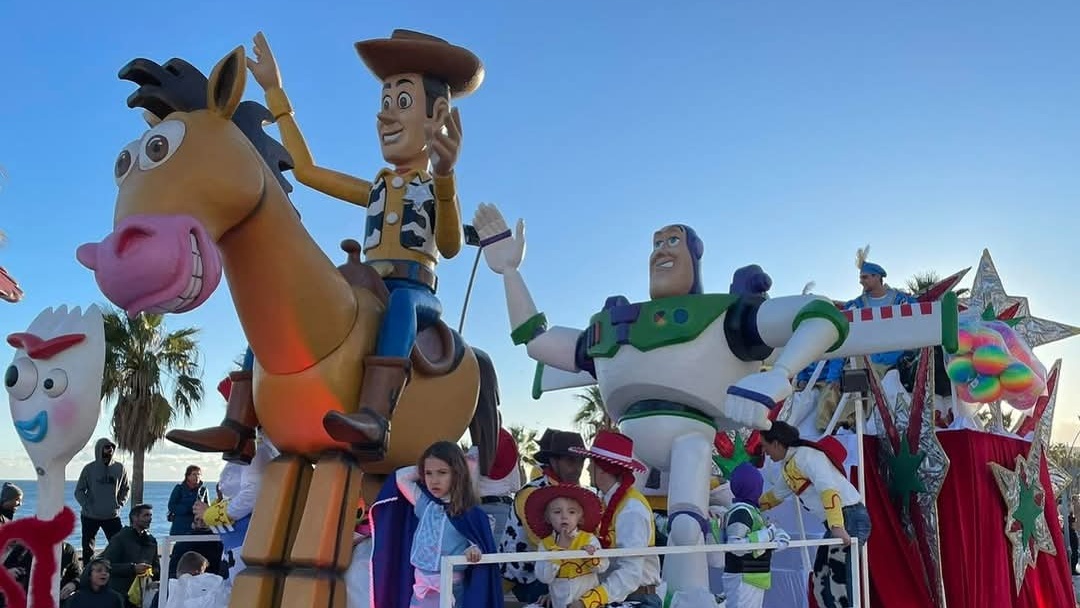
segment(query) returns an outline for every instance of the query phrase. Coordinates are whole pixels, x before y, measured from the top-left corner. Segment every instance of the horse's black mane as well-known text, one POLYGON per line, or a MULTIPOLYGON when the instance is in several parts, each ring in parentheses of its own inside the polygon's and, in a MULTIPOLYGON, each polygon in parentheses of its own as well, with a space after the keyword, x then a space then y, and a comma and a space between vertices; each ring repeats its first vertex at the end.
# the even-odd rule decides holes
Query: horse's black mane
MULTIPOLYGON (((190 112, 207 108, 207 92, 209 84, 207 77, 196 68, 182 59, 172 58, 162 66, 149 59, 139 58, 130 62, 119 71, 118 78, 139 84, 139 88, 127 98, 127 105, 131 108, 143 108, 162 120, 173 112, 190 112)), ((288 193, 292 191, 292 186, 284 176, 283 172, 293 169, 293 162, 285 147, 263 130, 263 125, 272 121, 273 117, 267 108, 255 101, 245 101, 240 103, 232 118, 232 122, 238 127, 254 146, 274 174, 284 191, 288 193)))

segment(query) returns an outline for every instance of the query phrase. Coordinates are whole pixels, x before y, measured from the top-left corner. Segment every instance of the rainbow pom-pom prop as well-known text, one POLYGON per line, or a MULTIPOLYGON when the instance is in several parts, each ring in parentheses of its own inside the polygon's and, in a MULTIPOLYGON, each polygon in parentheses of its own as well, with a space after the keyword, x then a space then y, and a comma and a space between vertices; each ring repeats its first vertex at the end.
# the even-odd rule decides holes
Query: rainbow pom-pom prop
POLYGON ((1008 324, 1000 321, 983 321, 974 317, 960 322, 957 353, 948 360, 946 368, 947 374, 956 387, 958 398, 970 403, 986 403, 1003 400, 1016 409, 1025 410, 1033 407, 1046 388, 1046 372, 1044 367, 1033 354, 1028 346, 1008 324))

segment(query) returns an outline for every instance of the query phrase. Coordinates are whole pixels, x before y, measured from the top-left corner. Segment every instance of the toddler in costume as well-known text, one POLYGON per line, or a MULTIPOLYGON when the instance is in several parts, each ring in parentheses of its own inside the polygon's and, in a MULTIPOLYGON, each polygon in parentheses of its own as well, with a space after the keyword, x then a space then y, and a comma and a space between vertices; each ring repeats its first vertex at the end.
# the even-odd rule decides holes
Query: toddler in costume
MULTIPOLYGON (((763 478, 759 470, 749 463, 742 463, 733 470, 730 483, 734 502, 724 515, 722 527, 726 543, 741 544, 777 542, 783 549, 790 541, 790 537, 785 531, 766 521, 760 511, 758 504, 763 489, 763 478)), ((729 608, 761 608, 766 591, 771 587, 771 550, 743 551, 734 550, 724 553, 724 587, 729 608)))
MULTIPOLYGON (((586 488, 568 484, 556 484, 537 489, 526 499, 525 508, 527 524, 540 540, 538 551, 573 551, 584 550, 590 555, 602 546, 594 534, 601 521, 602 504, 598 496, 586 488)), ((548 585, 551 608, 566 608, 599 584, 597 573, 605 571, 610 563, 606 558, 554 559, 536 562, 536 575, 538 580, 548 585)))

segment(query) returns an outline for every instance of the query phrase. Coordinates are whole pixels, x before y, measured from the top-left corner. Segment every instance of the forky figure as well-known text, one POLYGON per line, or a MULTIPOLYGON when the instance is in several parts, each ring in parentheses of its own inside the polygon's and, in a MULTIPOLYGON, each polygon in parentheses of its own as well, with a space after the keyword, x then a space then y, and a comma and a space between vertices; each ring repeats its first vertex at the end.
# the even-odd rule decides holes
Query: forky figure
MULTIPOLYGON (((922 304, 918 310, 890 310, 856 317, 838 310, 829 300, 811 294, 771 298, 766 293, 772 281, 755 265, 736 271, 729 293, 705 293, 700 266, 705 244, 691 227, 675 223, 654 232, 648 263, 650 299, 634 303, 621 296, 610 297, 584 330, 549 325, 538 310, 518 268, 525 253, 524 223, 519 219, 515 235, 494 205, 481 205, 474 220, 488 266, 503 279, 514 344, 525 345, 529 356, 538 362, 539 391, 598 385, 606 411, 622 432, 634 440, 635 454, 648 465, 668 474, 669 546, 703 545, 710 536, 709 503, 711 452, 717 431, 741 427, 768 429, 779 405, 792 393, 791 378, 814 360, 954 343, 957 332, 954 300, 922 304)), ((668 555, 664 561, 665 603, 673 608, 712 606, 706 553, 668 555)))
POLYGON ((83 313, 79 307, 69 310, 65 306, 46 309, 37 316, 26 331, 10 334, 6 340, 17 350, 4 375, 14 427, 35 469, 38 487, 38 498, 35 517, 17 519, 0 527, 0 548, 15 540, 28 549, 34 556, 28 595, 5 570, 0 570, 0 590, 7 598, 7 605, 12 608, 54 608, 59 605, 61 543, 75 528, 75 513, 64 504, 66 466, 89 441, 100 417, 102 384, 106 350, 103 315, 97 306, 92 305, 83 313))

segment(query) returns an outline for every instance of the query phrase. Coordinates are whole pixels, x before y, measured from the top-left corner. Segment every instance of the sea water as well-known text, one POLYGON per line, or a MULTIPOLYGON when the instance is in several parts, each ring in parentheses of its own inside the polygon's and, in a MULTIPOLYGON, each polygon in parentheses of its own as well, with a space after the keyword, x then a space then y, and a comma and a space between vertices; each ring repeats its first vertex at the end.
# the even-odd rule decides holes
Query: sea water
MULTIPOLYGON (((168 535, 171 523, 167 521, 168 501, 176 482, 144 481, 143 502, 154 506, 150 533, 159 541, 168 535)), ((10 480, 24 492, 22 504, 16 514, 16 518, 35 516, 37 501, 37 482, 33 480, 10 480)), ((64 494, 65 504, 71 508, 76 515, 75 531, 66 540, 76 548, 77 553, 81 554, 81 524, 79 520, 80 507, 74 497, 74 491, 77 481, 66 481, 64 494)), ((123 525, 130 525, 128 516, 130 509, 134 504, 129 497, 127 503, 121 508, 120 517, 123 525)), ((107 543, 104 532, 99 530, 95 544, 96 551, 102 551, 107 543)), ((214 487, 216 482, 203 482, 208 489, 210 498, 214 498, 214 487)))

